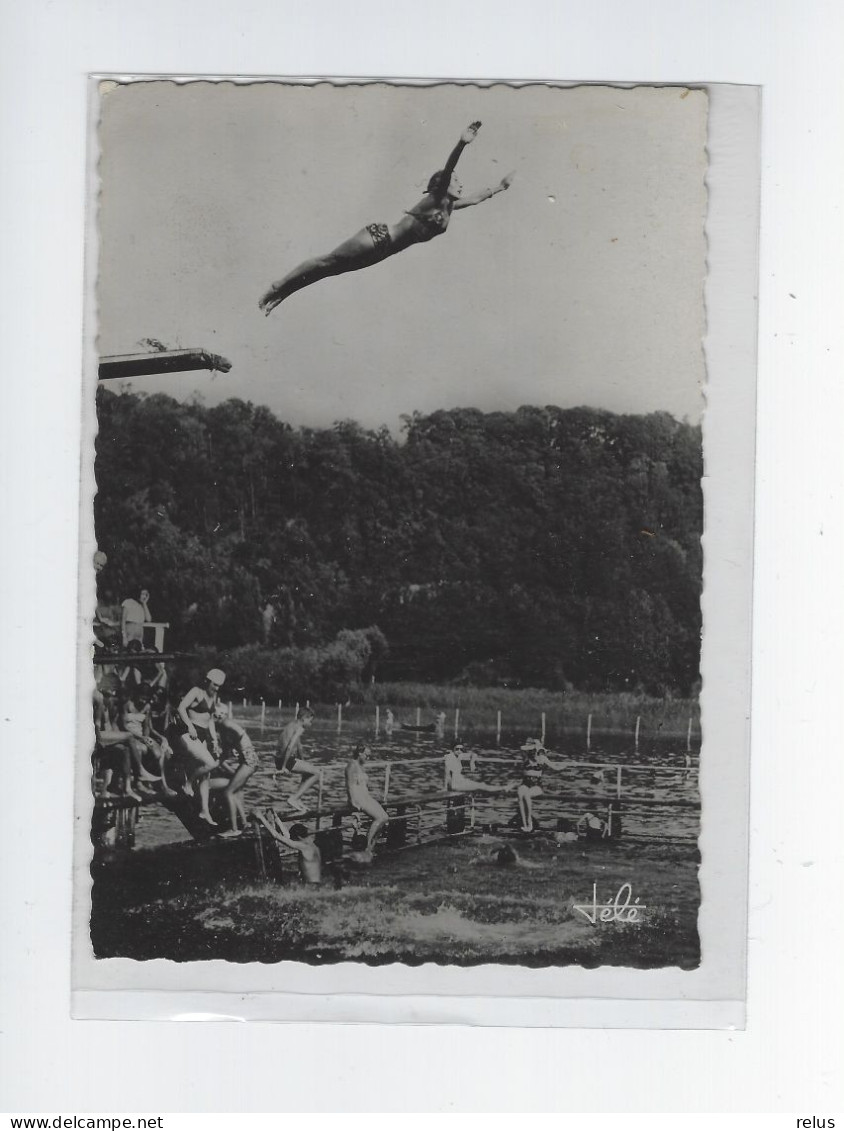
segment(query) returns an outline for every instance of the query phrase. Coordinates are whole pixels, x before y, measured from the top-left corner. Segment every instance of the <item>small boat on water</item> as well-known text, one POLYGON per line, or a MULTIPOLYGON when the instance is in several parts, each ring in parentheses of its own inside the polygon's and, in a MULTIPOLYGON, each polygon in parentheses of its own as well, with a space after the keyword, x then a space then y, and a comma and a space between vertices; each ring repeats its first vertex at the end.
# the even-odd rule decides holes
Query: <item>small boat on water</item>
POLYGON ((405 722, 401 722, 399 725, 401 730, 406 731, 420 733, 434 733, 436 729, 436 723, 422 724, 413 724, 405 722))

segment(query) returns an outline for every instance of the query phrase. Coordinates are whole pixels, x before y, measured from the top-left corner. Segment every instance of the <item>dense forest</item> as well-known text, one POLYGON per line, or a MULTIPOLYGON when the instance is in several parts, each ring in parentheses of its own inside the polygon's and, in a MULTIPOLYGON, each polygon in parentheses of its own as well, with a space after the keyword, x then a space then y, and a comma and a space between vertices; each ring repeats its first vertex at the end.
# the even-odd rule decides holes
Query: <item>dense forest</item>
POLYGON ((688 695, 698 679, 701 618, 702 449, 700 429, 663 413, 624 416, 586 408, 524 407, 511 414, 459 409, 404 417, 401 437, 344 420, 327 429, 292 428, 263 407, 233 399, 216 406, 98 390, 96 533, 109 565, 98 577, 100 604, 114 603, 146 586, 154 618, 171 622, 168 646, 254 657, 272 654, 289 666, 306 655, 332 659, 358 648, 357 676, 593 690, 635 689, 688 695))

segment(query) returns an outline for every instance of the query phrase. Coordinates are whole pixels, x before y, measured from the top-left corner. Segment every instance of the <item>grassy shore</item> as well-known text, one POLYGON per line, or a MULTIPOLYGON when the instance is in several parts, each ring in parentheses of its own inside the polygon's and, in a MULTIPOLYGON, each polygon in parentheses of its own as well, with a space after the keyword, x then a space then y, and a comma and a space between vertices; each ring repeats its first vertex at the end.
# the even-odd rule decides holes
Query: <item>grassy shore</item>
POLYGON ((544 712, 549 730, 560 731, 585 728, 590 713, 594 730, 632 730, 638 717, 644 732, 655 734, 685 736, 691 718, 694 737, 699 735, 699 705, 697 699, 657 698, 640 693, 624 692, 613 693, 559 692, 533 688, 518 689, 387 682, 368 686, 363 692, 364 702, 382 707, 421 708, 428 711, 459 709, 466 724, 471 725, 473 720, 494 721, 499 710, 507 725, 523 727, 534 725, 544 712))

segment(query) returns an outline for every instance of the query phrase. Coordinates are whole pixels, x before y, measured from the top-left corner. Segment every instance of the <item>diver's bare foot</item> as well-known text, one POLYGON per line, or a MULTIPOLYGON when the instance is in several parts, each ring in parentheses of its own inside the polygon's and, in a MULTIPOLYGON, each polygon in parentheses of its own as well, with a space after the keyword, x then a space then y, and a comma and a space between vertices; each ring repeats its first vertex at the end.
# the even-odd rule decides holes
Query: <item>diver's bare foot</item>
POLYGON ((201 812, 199 815, 200 819, 212 826, 217 827, 217 823, 212 817, 209 813, 201 812))
POLYGON ((307 810, 306 806, 298 799, 288 798, 287 804, 296 814, 304 814, 307 810))
POLYGON ((259 301, 259 307, 263 312, 265 316, 269 315, 283 299, 284 295, 280 295, 276 292, 270 291, 259 301))

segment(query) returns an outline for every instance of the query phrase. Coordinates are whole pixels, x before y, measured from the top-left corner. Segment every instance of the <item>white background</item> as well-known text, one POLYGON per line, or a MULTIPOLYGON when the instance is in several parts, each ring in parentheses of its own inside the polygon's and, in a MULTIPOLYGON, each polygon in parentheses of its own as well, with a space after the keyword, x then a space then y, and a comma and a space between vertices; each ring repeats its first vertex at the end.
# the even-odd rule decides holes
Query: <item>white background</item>
POLYGON ((829 1116, 841 1102, 840 736, 841 617, 842 225, 841 214, 842 16, 839 4, 730 1, 481 4, 216 2, 35 1, 3 9, 2 73, 2 430, 2 657, 4 966, 0 1106, 12 1111, 784 1111, 829 1116), (37 827, 37 796, 71 795, 75 643, 86 89, 88 71, 518 78, 760 83, 764 88, 762 233, 751 852, 749 1028, 746 1032, 650 1032, 472 1029, 457 1027, 296 1026, 74 1022, 69 1021, 70 827, 37 827))

